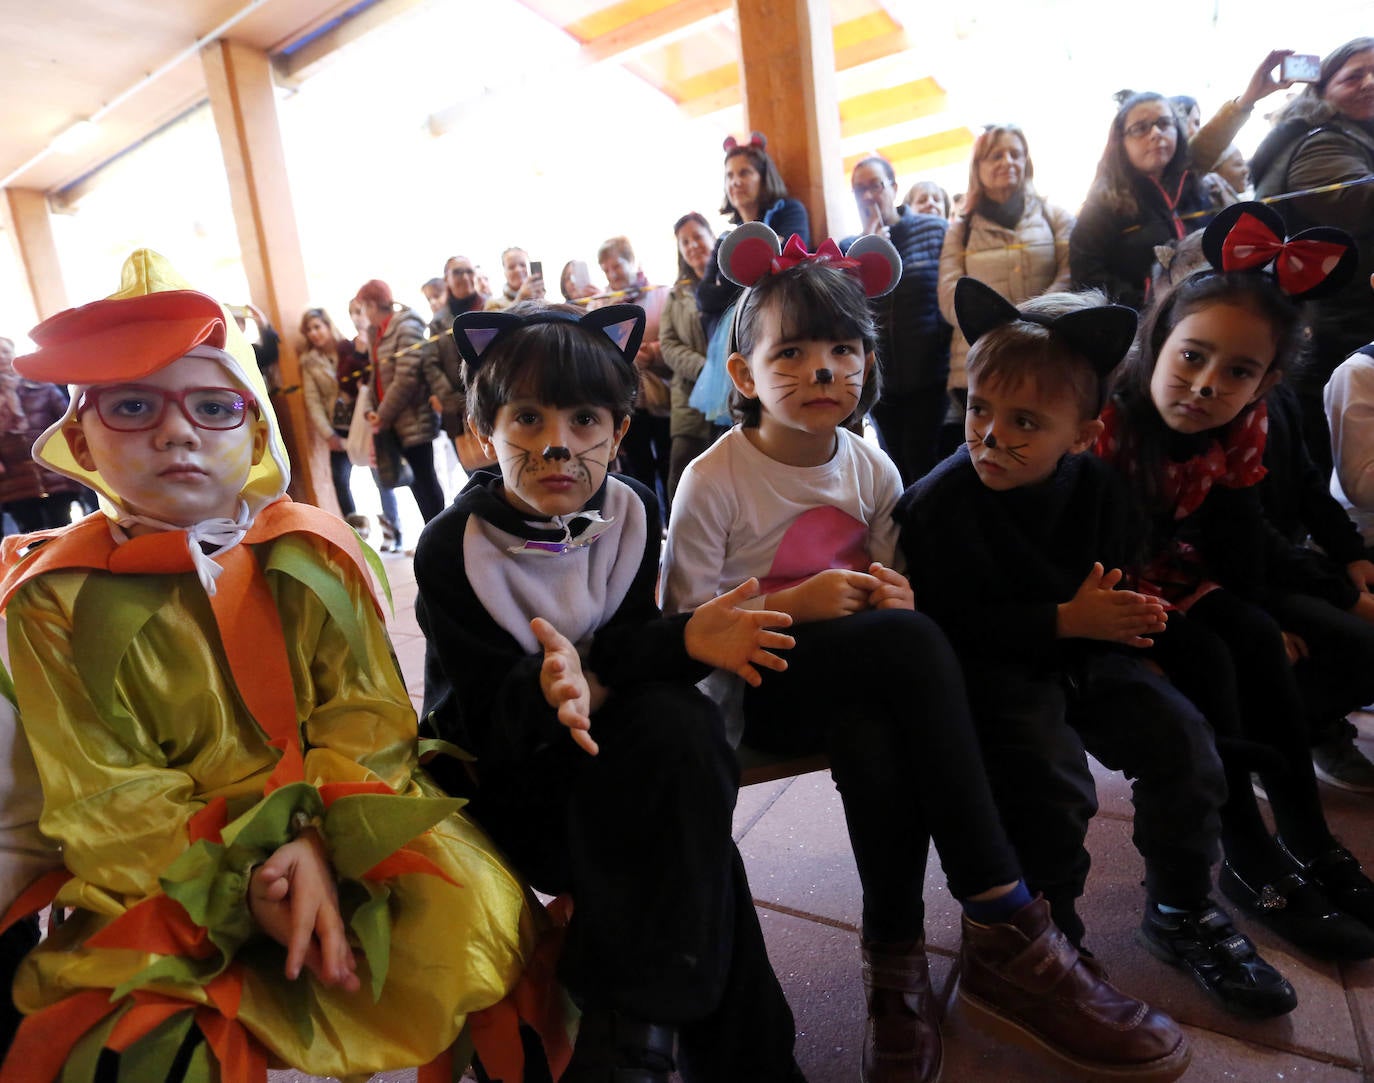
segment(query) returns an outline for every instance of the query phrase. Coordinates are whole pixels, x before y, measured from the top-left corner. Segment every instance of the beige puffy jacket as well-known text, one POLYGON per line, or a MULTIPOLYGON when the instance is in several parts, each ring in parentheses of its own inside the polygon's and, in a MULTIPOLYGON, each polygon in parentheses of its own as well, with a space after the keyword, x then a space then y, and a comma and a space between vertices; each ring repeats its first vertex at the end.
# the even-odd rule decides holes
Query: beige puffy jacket
POLYGON ((1075 218, 1063 209, 1028 194, 1022 215, 1014 231, 976 213, 969 219, 961 218, 950 224, 940 256, 938 297, 941 314, 954 329, 951 345, 948 388, 959 389, 967 387, 966 362, 968 345, 958 328, 954 310, 954 288, 960 277, 967 275, 987 284, 1014 305, 1041 294, 1069 288, 1069 240, 1075 218))

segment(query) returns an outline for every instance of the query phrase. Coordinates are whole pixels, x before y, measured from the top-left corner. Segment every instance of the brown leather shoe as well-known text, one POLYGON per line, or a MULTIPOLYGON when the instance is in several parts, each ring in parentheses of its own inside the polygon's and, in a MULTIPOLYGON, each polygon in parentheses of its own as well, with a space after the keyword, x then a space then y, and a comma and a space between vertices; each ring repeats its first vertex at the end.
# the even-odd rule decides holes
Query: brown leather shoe
POLYGON ((909 946, 887 945, 865 941, 862 947, 862 973, 868 1011, 860 1079, 862 1083, 937 1083, 941 1075, 943 1052, 936 1002, 932 992, 923 940, 909 946))
POLYGON ((963 917, 962 966, 959 995, 972 1021, 1006 1039, 1046 1053, 1078 1075, 1095 1080, 1167 1081, 1176 1079, 1188 1066, 1190 1055, 1186 1039, 1173 1019, 1122 993, 1085 966, 1076 951, 1050 919, 1049 905, 1039 896, 1004 924, 981 925, 963 917))

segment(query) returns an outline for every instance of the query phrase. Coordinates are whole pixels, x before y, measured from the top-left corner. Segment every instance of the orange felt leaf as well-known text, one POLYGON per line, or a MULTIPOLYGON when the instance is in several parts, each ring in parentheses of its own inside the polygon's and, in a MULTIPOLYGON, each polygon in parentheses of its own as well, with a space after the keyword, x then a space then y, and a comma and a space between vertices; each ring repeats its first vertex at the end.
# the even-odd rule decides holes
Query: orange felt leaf
POLYGON ((492 1078, 515 1080, 523 1078, 524 1054, 519 1032, 519 1017, 512 999, 508 997, 494 1005, 469 1015, 468 1020, 474 1047, 483 1067, 492 1078))
POLYGON ((267 1075, 267 1053, 238 1021, 225 1018, 212 1009, 203 1007, 197 1010, 196 1021, 219 1064, 221 1083, 265 1083, 267 1075))
POLYGON ((61 886, 74 877, 65 867, 50 871, 33 882, 18 896, 0 920, 0 933, 2 933, 17 921, 29 915, 40 911, 51 903, 61 886))
POLYGON ((363 879, 375 882, 383 881, 402 874, 413 873, 434 875, 457 887, 463 887, 430 859, 413 850, 402 847, 362 874, 363 879))
POLYGON ((453 1054, 451 1048, 446 1050, 433 1060, 417 1069, 417 1083, 452 1083, 453 1075, 453 1054))
POLYGON ((226 1019, 237 1019, 243 990, 243 972, 242 965, 236 962, 231 964, 223 971, 203 987, 206 994, 212 1003, 226 1019))
POLYGON ((571 1058, 572 1050, 565 1013, 564 998, 557 977, 557 966, 566 936, 565 927, 554 926, 542 932, 519 980, 508 997, 514 1004, 520 1017, 539 1034, 554 1078, 558 1078, 571 1058))
POLYGON ((116 1023, 106 1043, 108 1048, 121 1053, 138 1040, 145 1036, 172 1016, 184 1011, 193 1010, 194 1004, 155 994, 140 995, 141 991, 134 994, 134 1004, 116 1023))
POLYGON ((342 797, 360 794, 393 795, 397 792, 380 779, 375 780, 341 781, 322 783, 317 787, 326 810, 337 800, 342 797))
POLYGON ((216 950, 208 940, 205 929, 195 924, 180 903, 165 895, 157 895, 137 904, 86 941, 88 946, 106 948, 123 948, 165 955, 188 957, 196 959, 208 958, 216 950))
POLYGON ((117 1005, 110 1003, 108 989, 90 989, 76 994, 24 1018, 17 1032, 5 1062, 0 1068, 0 1083, 52 1083, 61 1071, 72 1048, 79 1039, 99 1021, 116 1009, 117 1005))
POLYGON ((192 844, 204 840, 216 843, 222 842, 222 831, 228 821, 227 800, 222 796, 218 796, 192 816, 188 824, 188 837, 192 844))

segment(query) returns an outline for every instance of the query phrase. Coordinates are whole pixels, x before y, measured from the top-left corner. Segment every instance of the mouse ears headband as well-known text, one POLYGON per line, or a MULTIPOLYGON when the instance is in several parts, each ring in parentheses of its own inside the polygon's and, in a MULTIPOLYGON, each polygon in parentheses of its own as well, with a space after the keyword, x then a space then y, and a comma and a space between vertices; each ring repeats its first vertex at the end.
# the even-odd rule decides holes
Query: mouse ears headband
POLYGON ((959 279, 954 291, 954 305, 957 323, 970 346, 990 330, 1019 321, 1029 322, 1046 328, 1088 360, 1099 376, 1106 376, 1119 364, 1133 342, 1137 325, 1137 314, 1133 309, 1118 305, 1096 306, 1075 311, 1053 318, 1037 313, 1020 311, 994 290, 977 280, 966 276, 959 279))
POLYGON ((764 278, 807 262, 819 262, 853 274, 858 280, 869 298, 883 296, 895 288, 902 274, 901 258, 887 238, 869 234, 855 241, 846 253, 842 253, 832 238, 825 240, 814 253, 808 252, 797 234, 792 235, 784 247, 773 230, 761 222, 749 222, 734 229, 720 241, 718 260, 721 273, 732 282, 750 288, 764 278))
POLYGON ((767 141, 762 132, 752 131, 748 144, 742 144, 732 135, 728 135, 723 142, 723 149, 727 155, 731 152, 742 147, 752 147, 760 151, 766 152, 767 141))
POLYGON ((1324 226, 1308 228, 1285 241, 1285 225, 1281 216, 1266 204, 1250 201, 1231 205, 1222 210, 1205 229, 1202 239, 1203 252, 1214 269, 1221 271, 1262 271, 1268 268, 1282 290, 1296 301, 1312 300, 1337 292, 1350 280, 1356 269, 1358 254, 1355 240, 1343 230, 1324 226))
POLYGON ((627 365, 633 366, 645 330, 646 316, 644 309, 634 304, 614 304, 579 315, 548 307, 522 316, 505 311, 472 311, 456 316, 451 332, 461 355, 472 373, 482 366, 484 355, 491 345, 505 334, 517 328, 550 323, 568 323, 575 324, 591 333, 602 333, 609 339, 627 365))

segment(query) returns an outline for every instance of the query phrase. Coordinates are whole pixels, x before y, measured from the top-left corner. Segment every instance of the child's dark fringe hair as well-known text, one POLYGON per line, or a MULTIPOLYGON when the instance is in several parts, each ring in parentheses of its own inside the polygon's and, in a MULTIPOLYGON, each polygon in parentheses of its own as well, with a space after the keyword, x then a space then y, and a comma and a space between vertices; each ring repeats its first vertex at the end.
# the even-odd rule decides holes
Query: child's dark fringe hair
MULTIPOLYGON (((736 349, 748 359, 759 339, 761 315, 776 305, 780 313, 781 333, 784 340, 833 340, 861 339, 865 354, 876 351, 877 325, 859 279, 846 271, 812 259, 761 279, 755 286, 745 291, 738 302, 736 349)), ((746 399, 733 389, 730 398, 731 412, 744 427, 758 427, 761 409, 758 399, 746 399)), ((854 414, 862 418, 879 398, 879 365, 871 365, 854 414)))
MULTIPOLYGON (((967 373, 970 380, 986 384, 999 383, 1013 388, 1027 381, 1047 396, 1070 395, 1077 405, 1080 419, 1086 421, 1098 417, 1105 403, 1107 380, 1100 377, 1089 359, 1076 351, 1059 335, 1054 335, 1048 327, 1026 320, 1016 320, 993 329, 980 336, 970 349, 967 360, 967 373)), ((1108 297, 1101 290, 1087 290, 1076 293, 1056 292, 1031 299, 1020 306, 1023 311, 1052 319, 1069 313, 1107 305, 1108 297)))
MULTIPOLYGON (((1303 365, 1309 348, 1307 326, 1302 307, 1280 289, 1275 279, 1269 273, 1250 271, 1222 272, 1207 268, 1192 273, 1157 295, 1145 313, 1132 350, 1114 373, 1109 394, 1120 415, 1120 429, 1131 434, 1136 452, 1125 476, 1136 506, 1152 523, 1162 510, 1161 480, 1167 459, 1166 446, 1170 431, 1155 407, 1150 392, 1151 379, 1162 348, 1170 333, 1182 320, 1201 309, 1218 303, 1245 307, 1272 326, 1276 349, 1272 367, 1281 373, 1294 372, 1303 365)), ((1142 552, 1150 551, 1152 529, 1142 523, 1142 552)))
POLYGON ((463 369, 469 419, 479 436, 490 437, 500 406, 521 397, 563 408, 584 405, 601 406, 611 411, 616 426, 633 411, 639 385, 634 369, 602 330, 582 327, 575 321, 585 312, 574 306, 524 302, 509 310, 513 315, 527 316, 546 310, 571 317, 523 326, 503 334, 488 347, 480 367, 474 373, 465 361, 463 369))

